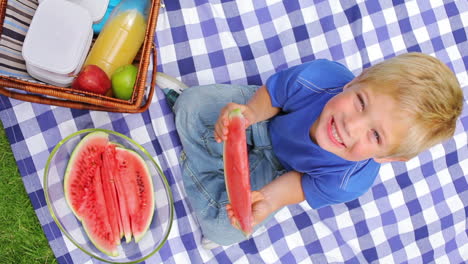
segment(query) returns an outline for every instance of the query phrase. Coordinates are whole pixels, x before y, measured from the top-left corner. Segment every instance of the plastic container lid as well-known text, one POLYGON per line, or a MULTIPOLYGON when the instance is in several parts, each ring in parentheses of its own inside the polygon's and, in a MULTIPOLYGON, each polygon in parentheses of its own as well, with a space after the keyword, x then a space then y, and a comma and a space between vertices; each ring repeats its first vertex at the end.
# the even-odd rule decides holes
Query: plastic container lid
MULTIPOLYGON (((67 0, 73 2, 85 8, 90 12, 93 22, 94 23, 99 23, 104 16, 108 7, 109 3, 109 0, 67 0)), ((38 0, 40 4, 46 0, 38 0)), ((61 0, 64 1, 66 0, 61 0)))
POLYGON ((89 39, 89 33, 92 28, 92 20, 88 11, 84 8, 72 2, 61 0, 46 0, 39 5, 33 18, 23 44, 22 55, 26 62, 31 65, 42 69, 48 71, 60 74, 67 74, 76 71, 85 50, 90 47, 87 43, 89 39))
POLYGON ((29 74, 34 78, 49 84, 62 87, 67 87, 71 85, 75 77, 74 75, 77 75, 81 69, 82 65, 83 65, 90 47, 92 40, 93 35, 93 31, 91 29, 89 33, 89 38, 87 44, 87 49, 83 53, 78 66, 73 74, 73 75, 64 74, 59 74, 52 72, 33 66, 26 62, 26 68, 29 74))
POLYGON ((107 21, 114 8, 119 4, 121 0, 110 0, 106 11, 103 18, 97 23, 96 22, 93 26, 93 29, 95 34, 99 34, 107 21))
POLYGON ((69 77, 66 75, 61 75, 49 72, 33 66, 27 63, 26 64, 26 68, 28 72, 29 75, 36 79, 48 84, 61 87, 66 87, 70 86, 73 81, 74 77, 69 77))
POLYGON ((109 4, 109 0, 68 0, 78 4, 81 6, 85 7, 91 14, 92 19, 94 23, 98 23, 103 18, 105 14, 109 4))

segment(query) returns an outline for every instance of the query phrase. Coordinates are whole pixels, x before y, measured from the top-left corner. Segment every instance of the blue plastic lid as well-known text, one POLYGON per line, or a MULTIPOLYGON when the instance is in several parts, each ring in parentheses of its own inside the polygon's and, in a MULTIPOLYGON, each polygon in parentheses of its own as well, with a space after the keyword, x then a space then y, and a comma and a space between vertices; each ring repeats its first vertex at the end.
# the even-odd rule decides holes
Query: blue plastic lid
POLYGON ((150 1, 148 0, 122 0, 122 1, 118 7, 121 11, 132 9, 137 9, 138 11, 146 16, 147 14, 148 8, 147 8, 150 1))
POLYGON ((93 24, 93 30, 95 34, 99 34, 109 17, 113 10, 122 0, 110 0, 109 3, 108 7, 104 16, 100 22, 96 24, 93 24))

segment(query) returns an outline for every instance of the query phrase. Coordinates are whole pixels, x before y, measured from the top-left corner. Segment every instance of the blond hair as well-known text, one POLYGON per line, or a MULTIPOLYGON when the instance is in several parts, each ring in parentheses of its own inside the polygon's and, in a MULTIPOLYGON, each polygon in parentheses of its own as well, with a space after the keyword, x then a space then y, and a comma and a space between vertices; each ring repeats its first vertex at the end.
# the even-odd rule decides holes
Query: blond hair
POLYGON ((358 77, 356 81, 368 84, 373 89, 391 96, 397 103, 403 114, 408 117, 407 122, 411 122, 407 134, 397 145, 393 146, 387 156, 409 159, 417 155, 424 150, 453 136, 457 119, 461 113, 463 105, 463 93, 455 75, 446 65, 434 57, 420 53, 407 53, 392 58, 375 65, 367 69, 358 77))

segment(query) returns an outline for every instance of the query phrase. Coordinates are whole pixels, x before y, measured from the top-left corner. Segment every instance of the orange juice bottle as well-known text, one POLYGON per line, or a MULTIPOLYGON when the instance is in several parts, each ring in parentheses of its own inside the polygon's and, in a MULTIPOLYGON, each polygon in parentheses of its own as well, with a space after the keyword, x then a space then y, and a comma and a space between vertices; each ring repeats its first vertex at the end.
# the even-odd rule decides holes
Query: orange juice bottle
POLYGON ((122 0, 115 8, 100 33, 90 51, 84 65, 89 65, 93 64, 98 66, 111 78, 112 74, 118 67, 132 63, 144 40, 147 26, 147 11, 149 7, 150 0, 122 0))

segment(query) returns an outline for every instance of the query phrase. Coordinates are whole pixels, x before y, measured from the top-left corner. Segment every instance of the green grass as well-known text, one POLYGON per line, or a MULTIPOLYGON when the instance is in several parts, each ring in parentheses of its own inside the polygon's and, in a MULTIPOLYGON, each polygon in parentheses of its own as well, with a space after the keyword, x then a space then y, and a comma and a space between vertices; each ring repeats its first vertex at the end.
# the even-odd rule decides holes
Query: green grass
POLYGON ((41 226, 37 218, 25 189, 9 144, 2 125, 0 123, 0 263, 24 264, 39 263, 57 263, 52 251, 44 234, 41 226))

